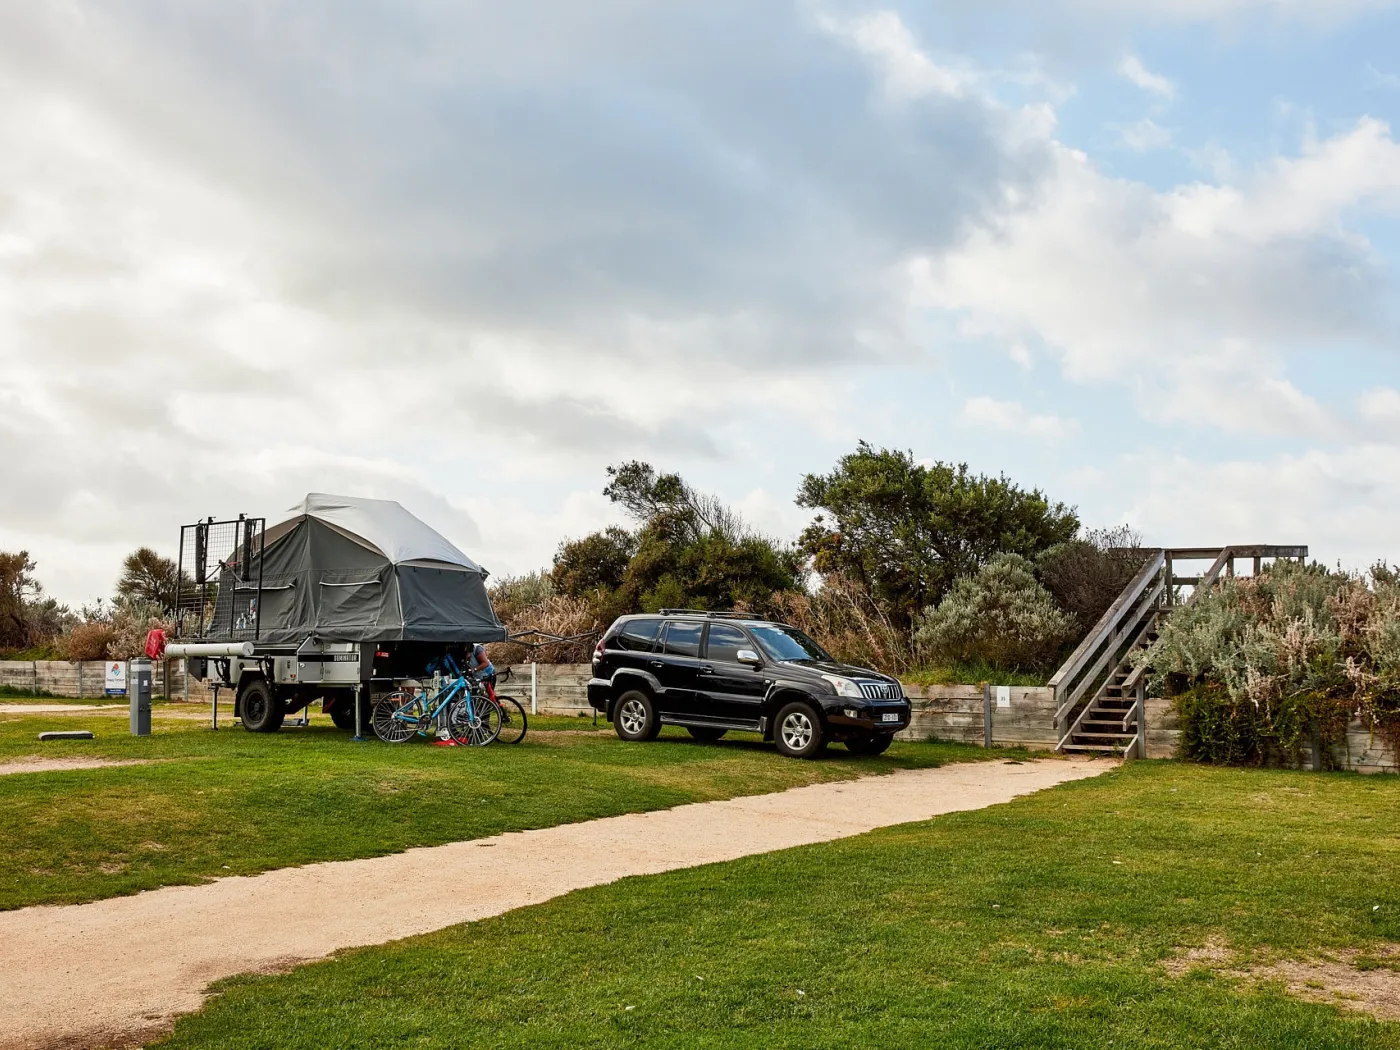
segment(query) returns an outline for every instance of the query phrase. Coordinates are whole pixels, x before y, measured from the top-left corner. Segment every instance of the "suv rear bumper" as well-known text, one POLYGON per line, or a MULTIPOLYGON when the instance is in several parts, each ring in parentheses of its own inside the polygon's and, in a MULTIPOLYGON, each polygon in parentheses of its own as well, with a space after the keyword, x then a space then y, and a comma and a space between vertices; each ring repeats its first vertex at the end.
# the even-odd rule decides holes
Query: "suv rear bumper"
POLYGON ((589 705, 594 709, 600 712, 606 713, 612 696, 613 690, 612 684, 608 679, 590 678, 587 684, 587 694, 589 705))

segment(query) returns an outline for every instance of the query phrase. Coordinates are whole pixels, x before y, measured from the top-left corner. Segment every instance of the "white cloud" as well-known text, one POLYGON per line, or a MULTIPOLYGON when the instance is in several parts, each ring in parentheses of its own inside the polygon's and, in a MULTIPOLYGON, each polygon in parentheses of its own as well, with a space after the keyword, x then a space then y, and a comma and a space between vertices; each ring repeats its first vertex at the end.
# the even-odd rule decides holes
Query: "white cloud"
POLYGON ((1118 68, 1119 73, 1139 88, 1169 100, 1174 99, 1176 92, 1175 85, 1169 78, 1149 71, 1136 55, 1129 54, 1122 59, 1118 68))
POLYGON ((884 10, 846 21, 825 15, 819 16, 818 25, 832 34, 849 40, 858 50, 878 63, 884 75, 884 90, 891 99, 905 101, 933 95, 943 95, 955 98, 965 97, 978 83, 978 75, 970 69, 959 69, 937 64, 921 49, 898 13, 891 10, 884 10))
POLYGON ((960 419, 975 426, 987 427, 998 431, 1049 440, 1058 440, 1078 433, 1080 428, 1078 422, 1047 414, 1032 414, 1017 402, 997 400, 986 396, 979 396, 966 400, 961 410, 960 419))
POLYGON ((1335 24, 1368 12, 1382 10, 1395 6, 1397 0, 1072 0, 1072 5, 1081 9, 1109 13, 1120 17, 1148 15, 1187 21, 1235 20, 1245 16, 1262 14, 1310 23, 1335 24))
POLYGON ((1176 545, 1210 545, 1228 543, 1308 544, 1314 559, 1361 570, 1378 560, 1400 561, 1400 536, 1393 525, 1400 513, 1400 447, 1384 444, 1357 444, 1329 451, 1317 450, 1256 460, 1235 459, 1214 463, 1179 457, 1144 458, 1124 467, 1143 479, 1138 500, 1128 511, 1129 519, 1146 527, 1148 542, 1176 545))
POLYGON ((1149 117, 1145 117, 1133 123, 1120 128, 1120 135, 1125 145, 1136 152, 1146 152, 1171 146, 1173 139, 1172 131, 1159 125, 1149 117))
POLYGON ((1390 423, 1400 421, 1400 392, 1389 386, 1366 391, 1358 399, 1357 406, 1359 414, 1363 419, 1375 422, 1390 423))
POLYGON ((1160 416, 1165 403, 1172 415, 1275 433, 1326 428, 1325 413, 1279 375, 1278 352, 1288 348, 1311 349, 1319 340, 1388 343, 1395 337, 1385 310, 1385 277, 1368 243, 1345 224, 1356 207, 1382 213, 1400 211, 1400 148, 1382 123, 1365 118, 1349 131, 1305 145, 1299 157, 1278 159, 1239 184, 1191 184, 1164 191, 1100 174, 1084 154, 1056 145, 1056 172, 1024 206, 1008 206, 997 222, 973 231, 959 248, 915 263, 914 274, 930 305, 959 314, 964 332, 1010 344, 1034 340, 1058 355, 1068 376, 1079 381, 1131 381, 1139 385, 1147 412, 1160 416))

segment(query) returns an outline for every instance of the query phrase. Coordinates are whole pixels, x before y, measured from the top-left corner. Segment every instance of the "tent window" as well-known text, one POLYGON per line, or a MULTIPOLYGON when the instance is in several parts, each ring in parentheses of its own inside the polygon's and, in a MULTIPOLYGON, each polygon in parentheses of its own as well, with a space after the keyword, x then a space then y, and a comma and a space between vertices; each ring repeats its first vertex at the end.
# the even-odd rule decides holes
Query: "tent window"
POLYGON ((377 622, 381 601, 381 581, 377 578, 359 581, 321 581, 320 609, 318 619, 321 626, 352 626, 371 625, 377 622))

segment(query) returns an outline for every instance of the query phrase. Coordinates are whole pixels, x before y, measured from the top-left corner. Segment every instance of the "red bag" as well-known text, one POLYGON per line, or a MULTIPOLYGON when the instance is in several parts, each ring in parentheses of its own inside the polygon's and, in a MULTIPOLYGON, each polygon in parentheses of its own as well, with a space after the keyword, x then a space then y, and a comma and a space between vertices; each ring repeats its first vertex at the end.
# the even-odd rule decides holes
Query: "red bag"
POLYGON ((144 649, 146 656, 154 660, 162 659, 165 651, 167 638, 164 628, 153 628, 147 635, 144 649))

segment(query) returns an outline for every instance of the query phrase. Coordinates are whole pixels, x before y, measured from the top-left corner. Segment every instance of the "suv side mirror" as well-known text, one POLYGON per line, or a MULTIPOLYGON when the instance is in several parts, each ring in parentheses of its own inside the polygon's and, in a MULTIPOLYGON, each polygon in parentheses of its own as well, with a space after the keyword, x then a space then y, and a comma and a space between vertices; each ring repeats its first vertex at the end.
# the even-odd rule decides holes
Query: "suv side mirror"
POLYGON ((762 666, 763 661, 757 652, 749 649, 739 649, 735 655, 737 662, 757 667, 762 666))

